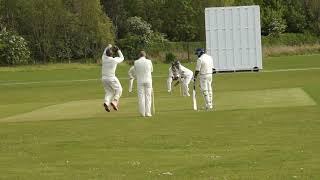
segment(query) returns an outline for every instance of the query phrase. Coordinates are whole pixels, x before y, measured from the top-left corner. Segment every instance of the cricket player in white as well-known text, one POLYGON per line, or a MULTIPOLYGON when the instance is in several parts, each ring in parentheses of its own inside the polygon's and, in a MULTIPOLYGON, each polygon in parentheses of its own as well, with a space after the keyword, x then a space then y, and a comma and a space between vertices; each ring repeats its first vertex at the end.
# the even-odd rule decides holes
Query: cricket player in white
POLYGON ((172 82, 176 80, 179 81, 180 81, 180 77, 178 73, 178 70, 175 68, 173 62, 169 69, 169 76, 168 74, 167 84, 168 92, 171 93, 172 89, 172 82))
POLYGON ((128 72, 129 80, 129 92, 131 93, 133 90, 133 83, 136 78, 136 76, 134 66, 131 66, 128 72))
MULTIPOLYGON (((178 82, 182 83, 183 95, 184 96, 190 96, 189 91, 189 85, 191 81, 193 76, 193 72, 182 65, 179 61, 174 61, 171 68, 171 72, 172 70, 176 71, 177 76, 179 77, 179 81, 178 82)), ((168 77, 167 84, 168 82, 168 92, 171 92, 171 85, 173 78, 171 78, 172 80, 170 81, 168 77), (170 82, 170 86, 169 85, 170 82)), ((171 75, 170 70, 169 68, 169 76, 171 75)), ((172 71, 172 75, 174 74, 172 71)))
POLYGON ((124 57, 121 51, 117 46, 111 47, 111 45, 109 45, 105 50, 102 56, 102 80, 105 91, 105 99, 104 106, 106 111, 110 113, 110 105, 112 106, 114 110, 118 111, 119 107, 118 109, 119 100, 122 94, 122 87, 119 80, 118 79, 115 75, 115 72, 118 64, 124 61, 124 57), (119 56, 120 57, 113 57, 113 51, 117 52, 119 56))
POLYGON ((196 79, 199 73, 200 85, 200 87, 205 100, 206 105, 206 109, 209 110, 213 109, 213 102, 212 98, 213 94, 212 91, 212 75, 214 71, 214 68, 213 61, 212 57, 206 54, 205 53, 204 49, 198 48, 196 51, 196 56, 197 54, 198 58, 195 71, 194 81, 196 81, 196 79))
POLYGON ((135 61, 134 66, 135 71, 137 80, 137 85, 139 105, 139 111, 142 117, 151 117, 152 115, 151 111, 152 99, 152 90, 153 92, 152 85, 152 78, 153 66, 151 60, 146 59, 146 53, 143 51, 141 51, 139 56, 141 57, 139 59, 135 61))

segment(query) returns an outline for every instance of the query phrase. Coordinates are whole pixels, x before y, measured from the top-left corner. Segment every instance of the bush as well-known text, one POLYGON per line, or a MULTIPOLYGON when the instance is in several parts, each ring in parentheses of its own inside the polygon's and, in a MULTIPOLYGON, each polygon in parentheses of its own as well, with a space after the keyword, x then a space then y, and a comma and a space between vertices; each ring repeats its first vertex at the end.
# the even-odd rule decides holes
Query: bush
POLYGON ((153 57, 155 57, 161 61, 164 62, 166 61, 166 54, 171 53, 173 53, 176 57, 178 59, 182 62, 189 62, 197 59, 197 58, 194 54, 196 48, 205 48, 205 42, 164 42, 162 43, 155 43, 150 46, 146 49, 149 55, 153 57))
POLYGON ((0 34, 0 65, 10 65, 27 64, 30 59, 30 50, 28 49, 26 40, 22 37, 15 34, 14 33, 3 30, 0 34))
POLYGON ((145 46, 144 45, 140 37, 136 35, 130 35, 132 36, 128 36, 124 39, 119 40, 117 44, 123 51, 124 55, 126 59, 134 60, 137 59, 139 50, 143 50, 145 46))
POLYGON ((105 15, 100 4, 100 0, 78 0, 74 1, 68 0, 52 0, 48 1, 36 0, 6 0, 6 7, 2 9, 0 8, 0 26, 1 24, 1 17, 10 17, 10 19, 4 19, 5 24, 7 27, 16 31, 28 40, 30 48, 32 52, 32 57, 39 63, 54 62, 61 59, 72 60, 91 58, 95 58, 95 56, 100 56, 104 48, 110 43, 114 43, 114 35, 112 29, 112 23, 109 18, 105 15))
POLYGON ((277 46, 264 47, 263 49, 263 53, 264 57, 279 56, 297 55, 312 54, 316 53, 320 53, 320 46, 319 44, 315 44, 313 45, 294 46, 279 45, 277 46))
POLYGON ((287 27, 286 21, 283 18, 283 13, 281 9, 280 10, 278 9, 276 10, 269 7, 265 9, 262 12, 262 34, 267 35, 278 36, 284 32, 286 32, 285 31, 287 27))
POLYGON ((137 58, 137 53, 141 50, 147 49, 148 47, 152 46, 156 43, 160 43, 167 42, 164 35, 160 33, 156 32, 153 32, 151 29, 152 26, 141 18, 142 17, 132 17, 127 20, 128 31, 124 39, 119 40, 118 43, 119 47, 123 48, 124 54, 127 58, 132 60, 137 58))
POLYGON ((282 34, 277 37, 271 36, 263 36, 262 38, 262 42, 263 46, 268 46, 266 47, 277 45, 279 45, 294 46, 308 44, 315 44, 320 43, 320 41, 318 37, 314 35, 307 33, 306 34, 300 33, 289 33, 285 34, 282 34))
POLYGON ((170 63, 174 62, 176 60, 176 56, 172 53, 167 53, 165 59, 165 63, 169 64, 170 63))

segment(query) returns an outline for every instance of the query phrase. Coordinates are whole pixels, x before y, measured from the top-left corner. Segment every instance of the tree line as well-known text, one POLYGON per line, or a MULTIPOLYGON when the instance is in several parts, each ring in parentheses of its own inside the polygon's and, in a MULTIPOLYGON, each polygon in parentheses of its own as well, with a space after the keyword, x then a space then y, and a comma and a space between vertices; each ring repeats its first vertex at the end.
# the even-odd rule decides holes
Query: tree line
POLYGON ((308 32, 320 35, 320 0, 181 0, 177 1, 167 0, 102 0, 106 12, 113 22, 117 38, 123 38, 123 36, 126 32, 126 25, 125 21, 128 17, 137 16, 141 17, 153 26, 153 30, 166 34, 168 39, 172 41, 200 41, 205 39, 204 35, 205 30, 204 21, 204 11, 205 7, 229 6, 248 5, 260 5, 262 18, 262 31, 263 35, 277 34, 285 32, 292 33, 303 33, 308 32))
POLYGON ((13 64, 19 64, 18 58, 31 54, 30 60, 35 60, 39 62, 49 62, 56 59, 73 60, 98 57, 105 46, 109 43, 115 42, 124 47, 125 51, 130 58, 134 58, 135 51, 148 46, 153 43, 169 41, 205 41, 204 8, 209 7, 247 5, 260 5, 262 20, 262 36, 277 36, 282 33, 308 33, 320 36, 320 0, 314 0, 89 0, 52 0, 48 1, 38 0, 0 0, 0 64, 8 64, 7 59, 16 59, 13 64), (17 53, 10 52, 21 48, 21 52, 17 53), (12 45, 20 42, 22 45, 12 45))
POLYGON ((101 48, 106 46, 106 44, 114 41, 114 34, 111 21, 104 12, 99 0, 51 0, 47 1, 39 0, 0 0, 0 21, 2 32, 7 31, 11 31, 25 38, 31 51, 32 59, 42 62, 47 62, 54 59, 68 59, 66 60, 85 58, 91 58, 101 53, 101 48))

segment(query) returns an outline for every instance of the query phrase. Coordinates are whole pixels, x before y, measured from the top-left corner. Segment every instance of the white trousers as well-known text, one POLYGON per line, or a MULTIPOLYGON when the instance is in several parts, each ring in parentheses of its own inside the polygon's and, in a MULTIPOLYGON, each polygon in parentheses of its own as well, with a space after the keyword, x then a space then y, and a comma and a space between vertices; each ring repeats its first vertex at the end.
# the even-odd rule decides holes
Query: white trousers
POLYGON ((212 74, 208 74, 206 75, 200 75, 200 87, 206 104, 206 108, 208 109, 212 109, 213 107, 213 103, 212 82, 212 74))
POLYGON ((189 76, 187 76, 181 79, 182 86, 183 92, 183 96, 190 96, 189 91, 189 85, 192 79, 193 75, 189 76))
POLYGON ((172 90, 172 84, 173 80, 172 77, 169 77, 167 80, 167 86, 168 92, 171 92, 172 90))
POLYGON ((117 77, 104 77, 103 76, 102 81, 104 87, 105 93, 105 104, 107 104, 109 106, 111 102, 115 100, 118 102, 122 94, 122 87, 120 83, 120 82, 117 77))
POLYGON ((152 83, 138 83, 138 89, 137 87, 138 93, 139 107, 139 111, 141 115, 141 116, 145 117, 146 116, 150 116, 152 115, 151 111, 152 99, 152 83))
POLYGON ((133 90, 133 84, 135 79, 134 78, 130 78, 129 81, 129 92, 131 93, 133 90))

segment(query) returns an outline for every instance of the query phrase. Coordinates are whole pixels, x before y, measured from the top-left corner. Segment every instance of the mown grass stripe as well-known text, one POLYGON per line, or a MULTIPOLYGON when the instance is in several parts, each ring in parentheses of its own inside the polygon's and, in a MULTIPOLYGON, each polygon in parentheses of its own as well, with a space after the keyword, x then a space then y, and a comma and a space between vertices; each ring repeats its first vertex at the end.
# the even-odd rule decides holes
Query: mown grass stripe
MULTIPOLYGON (((67 80, 49 81, 40 81, 22 82, 16 82, 8 81, 11 83, 2 83, 6 81, 0 81, 0 86, 6 86, 23 85, 39 84, 44 83, 62 83, 77 82, 81 82, 96 81, 100 81, 100 79, 82 79, 78 80, 67 80)), ((268 70, 263 70, 260 72, 265 73, 284 72, 297 71, 303 71, 316 70, 320 70, 320 67, 316 67, 314 68, 306 68, 288 69, 268 70)), ((168 76, 153 76, 153 78, 165 78, 168 76)), ((129 79, 126 77, 120 77, 117 79, 124 80, 129 79)), ((251 72, 240 72, 243 73, 253 73, 251 72)), ((221 73, 218 74, 221 75, 221 73)), ((237 73, 236 71, 235 73, 237 73)), ((239 71, 238 73, 240 73, 239 71)))

